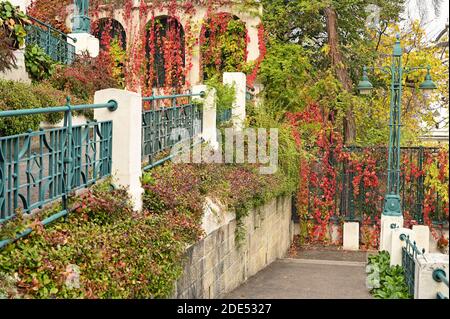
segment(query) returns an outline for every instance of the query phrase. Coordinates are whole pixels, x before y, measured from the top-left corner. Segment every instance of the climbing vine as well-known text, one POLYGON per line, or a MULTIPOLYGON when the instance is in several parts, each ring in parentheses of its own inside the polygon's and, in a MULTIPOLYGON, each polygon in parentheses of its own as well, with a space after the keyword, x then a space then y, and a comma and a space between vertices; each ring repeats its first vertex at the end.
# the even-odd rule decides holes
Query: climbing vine
POLYGON ((241 71, 246 60, 247 52, 246 48, 249 41, 245 25, 238 18, 227 13, 218 13, 208 17, 203 25, 200 37, 202 61, 202 71, 204 80, 209 79, 223 72, 234 72, 241 71))
MULTIPOLYGON (((356 220, 360 221, 361 245, 367 249, 377 249, 379 244, 380 222, 386 189, 387 148, 349 148, 344 146, 341 135, 333 129, 330 118, 324 117, 319 106, 313 103, 307 106, 304 111, 286 114, 301 157, 299 172, 300 177, 296 199, 296 205, 301 223, 302 242, 328 244, 341 241, 342 230, 338 230, 338 238, 333 234, 335 223, 340 227, 345 220, 356 220)), ((402 151, 400 195, 403 201, 403 211, 405 218, 405 228, 422 222, 430 226, 437 240, 440 236, 435 222, 444 223, 448 220, 449 206, 448 201, 448 150, 410 148, 402 151), (420 168, 420 156, 424 156, 423 164, 420 168)))

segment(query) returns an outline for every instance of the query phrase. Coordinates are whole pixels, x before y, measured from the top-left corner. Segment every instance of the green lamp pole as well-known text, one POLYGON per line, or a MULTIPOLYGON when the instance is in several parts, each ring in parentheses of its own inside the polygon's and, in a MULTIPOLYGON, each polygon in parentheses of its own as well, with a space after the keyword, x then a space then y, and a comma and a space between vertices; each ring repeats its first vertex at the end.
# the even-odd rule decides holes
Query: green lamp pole
POLYGON ((75 3, 75 12, 72 31, 74 33, 89 33, 90 31, 89 5, 89 0, 75 0, 74 5, 75 3))
MULTIPOLYGON (((428 94, 430 90, 437 89, 436 84, 432 81, 430 73, 430 67, 421 67, 407 68, 402 66, 402 56, 403 52, 400 41, 399 35, 397 35, 397 40, 394 46, 392 61, 392 65, 378 68, 391 76, 390 124, 389 122, 390 130, 389 149, 388 164, 388 171, 387 192, 385 196, 383 215, 388 216, 402 216, 402 209, 400 193, 400 175, 401 147, 400 143, 401 137, 401 115, 402 89, 403 76, 418 70, 427 69, 427 74, 426 79, 419 87, 428 94)), ((373 87, 367 75, 367 70, 375 68, 368 68, 364 67, 362 80, 357 87, 362 94, 370 94, 373 87)))

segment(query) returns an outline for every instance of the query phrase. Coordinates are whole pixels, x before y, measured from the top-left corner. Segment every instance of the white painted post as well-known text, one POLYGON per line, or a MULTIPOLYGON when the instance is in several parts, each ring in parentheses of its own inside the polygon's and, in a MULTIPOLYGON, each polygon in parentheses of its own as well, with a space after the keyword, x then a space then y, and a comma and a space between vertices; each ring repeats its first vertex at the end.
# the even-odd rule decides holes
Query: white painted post
POLYGON ((382 251, 389 251, 391 248, 391 243, 392 233, 393 229, 399 228, 403 228, 404 222, 403 216, 390 216, 382 215, 381 220, 380 244, 379 250, 382 251))
POLYGON ((357 222, 345 222, 343 228, 343 249, 346 250, 356 251, 359 250, 359 223, 357 222))
POLYGON ((233 85, 235 89, 235 100, 233 104, 232 115, 233 125, 238 132, 244 128, 244 124, 246 117, 246 74, 239 72, 225 72, 223 76, 223 83, 229 85, 233 85))
POLYGON ((217 111, 217 107, 216 90, 213 88, 209 88, 205 85, 197 85, 193 87, 192 92, 194 94, 198 94, 203 92, 207 95, 203 98, 199 97, 194 97, 193 100, 199 100, 203 101, 203 129, 201 135, 205 142, 210 144, 211 147, 215 150, 217 150, 219 146, 217 139, 217 130, 216 125, 217 111))
MULTIPOLYGON (((398 228, 391 231, 391 247, 387 250, 390 255, 390 266, 402 265, 402 249, 407 243, 403 241, 399 238, 402 234, 408 236, 411 242, 417 241, 416 240, 415 232, 413 230, 404 228, 398 228)), ((417 248, 421 249, 420 247, 417 248)))
POLYGON ((416 261, 415 280, 415 286, 414 299, 437 299, 437 293, 440 292, 448 297, 449 295, 449 290, 448 286, 441 282, 438 282, 433 279, 433 270, 440 269, 444 270, 447 276, 447 280, 449 277, 449 256, 445 254, 431 254, 427 253, 423 255, 419 255, 416 261))
POLYGON ((421 249, 425 249, 425 252, 428 253, 430 252, 430 231, 429 226, 423 225, 414 225, 412 229, 415 233, 415 238, 417 245, 421 249))
POLYGON ((68 38, 68 43, 74 45, 75 47, 75 53, 77 54, 81 54, 84 52, 88 52, 91 57, 97 57, 99 54, 100 50, 100 46, 99 39, 88 33, 72 33, 67 35, 72 38, 76 38, 76 42, 75 43, 72 39, 68 38))
POLYGON ((123 90, 115 89, 105 89, 107 90, 96 91, 94 100, 96 104, 109 102, 111 100, 115 100, 118 105, 117 111, 112 112, 107 109, 96 109, 94 112, 94 118, 99 121, 113 121, 113 138, 112 161, 112 173, 117 184, 128 188, 131 197, 133 201, 134 210, 138 211, 142 211, 142 197, 143 191, 140 180, 142 172, 141 167, 141 148, 142 142, 141 137, 142 133, 142 98, 140 94, 123 90))

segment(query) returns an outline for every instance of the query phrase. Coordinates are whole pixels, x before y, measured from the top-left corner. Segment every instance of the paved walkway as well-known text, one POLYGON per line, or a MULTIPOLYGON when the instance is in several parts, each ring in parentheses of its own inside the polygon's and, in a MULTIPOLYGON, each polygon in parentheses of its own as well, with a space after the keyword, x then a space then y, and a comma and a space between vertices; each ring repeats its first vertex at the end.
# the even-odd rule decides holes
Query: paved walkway
POLYGON ((279 260, 260 272, 234 291, 227 295, 225 299, 350 299, 371 299, 371 295, 365 285, 366 278, 365 267, 366 253, 351 253, 340 251, 316 252, 301 252, 297 258, 288 258, 279 260), (316 257, 321 259, 311 259, 316 257))

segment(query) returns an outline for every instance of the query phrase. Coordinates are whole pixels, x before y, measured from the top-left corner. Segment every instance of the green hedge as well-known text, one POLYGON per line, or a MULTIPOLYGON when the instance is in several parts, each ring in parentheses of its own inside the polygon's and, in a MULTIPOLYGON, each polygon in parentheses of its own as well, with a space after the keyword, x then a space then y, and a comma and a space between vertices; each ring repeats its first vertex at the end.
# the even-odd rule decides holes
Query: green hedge
MULTIPOLYGON (((48 82, 43 82, 36 84, 27 84, 22 82, 8 81, 0 80, 0 111, 7 110, 29 109, 47 107, 60 106, 65 104, 68 93, 54 88, 48 82)), ((20 134, 25 132, 30 129, 34 131, 38 129, 41 121, 46 121, 52 124, 58 123, 63 117, 64 113, 54 113, 52 114, 26 116, 6 118, 0 118, 0 136, 6 136, 20 134)), ((72 100, 72 104, 83 104, 88 101, 76 98, 72 100)))

